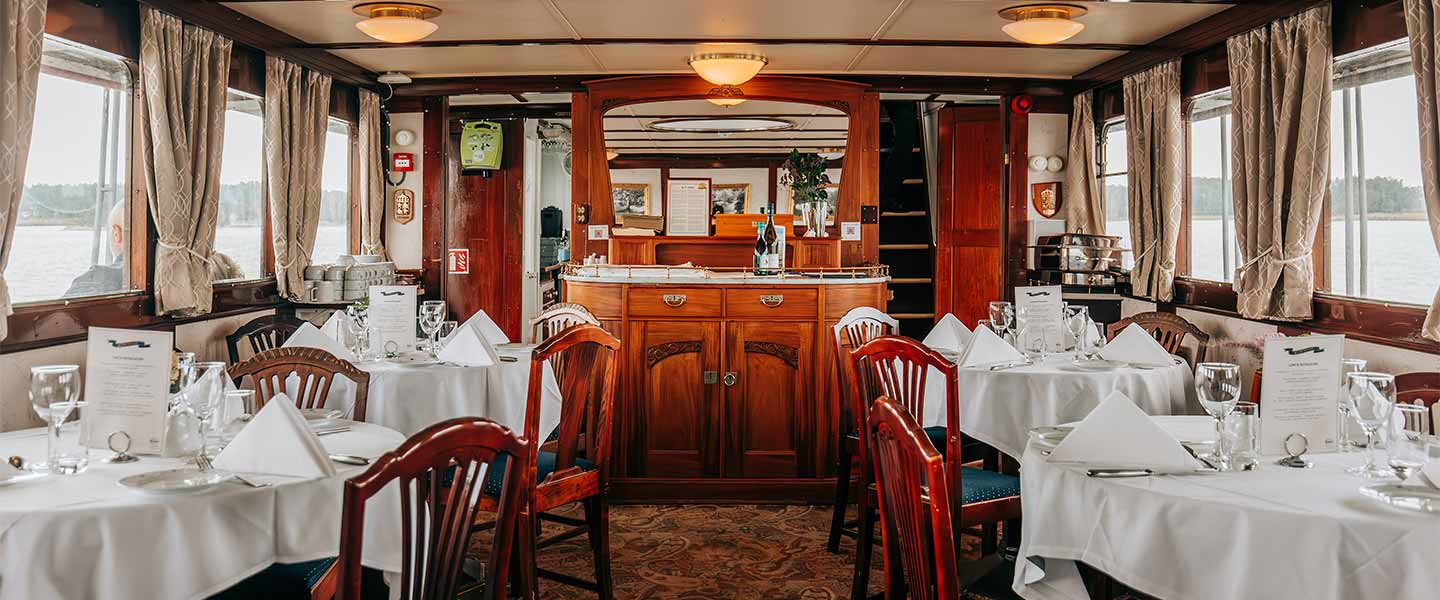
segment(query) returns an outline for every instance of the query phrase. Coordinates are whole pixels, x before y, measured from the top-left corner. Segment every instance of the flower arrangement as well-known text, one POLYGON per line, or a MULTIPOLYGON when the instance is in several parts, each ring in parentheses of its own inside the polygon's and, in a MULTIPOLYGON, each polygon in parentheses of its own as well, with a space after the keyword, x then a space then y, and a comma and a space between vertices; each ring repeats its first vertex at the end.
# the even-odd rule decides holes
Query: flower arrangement
POLYGON ((795 203, 824 202, 826 198, 823 186, 832 183, 825 172, 827 160, 815 153, 804 153, 793 149, 783 166, 784 172, 781 176, 781 183, 791 188, 795 203))

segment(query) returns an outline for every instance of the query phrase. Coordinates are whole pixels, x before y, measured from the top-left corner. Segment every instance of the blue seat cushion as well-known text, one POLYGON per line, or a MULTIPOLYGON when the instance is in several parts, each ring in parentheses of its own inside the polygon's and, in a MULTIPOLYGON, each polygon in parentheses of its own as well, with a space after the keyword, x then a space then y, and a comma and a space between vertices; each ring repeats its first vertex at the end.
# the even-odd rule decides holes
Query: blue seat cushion
POLYGON ((943 455, 945 454, 947 445, 947 431, 945 426, 932 426, 930 427, 925 427, 924 431, 932 446, 943 455))
POLYGON ((962 505, 993 500, 1020 495, 1020 481, 1019 477, 987 470, 968 467, 961 467, 962 505))
MULTIPOLYGON (((486 495, 498 498, 502 490, 503 478, 509 455, 505 454, 500 454, 492 461, 490 469, 487 471, 483 491, 486 495)), ((544 480, 556 470, 556 455, 552 452, 540 451, 536 465, 537 483, 544 480)), ((584 471, 590 471, 595 469, 595 463, 582 458, 577 458, 575 466, 584 471)))
POLYGON ((294 563, 276 563, 265 569, 223 594, 216 596, 220 598, 232 598, 254 597, 261 594, 276 597, 308 597, 310 592, 321 580, 327 571, 337 562, 337 558, 325 558, 316 560, 294 563))

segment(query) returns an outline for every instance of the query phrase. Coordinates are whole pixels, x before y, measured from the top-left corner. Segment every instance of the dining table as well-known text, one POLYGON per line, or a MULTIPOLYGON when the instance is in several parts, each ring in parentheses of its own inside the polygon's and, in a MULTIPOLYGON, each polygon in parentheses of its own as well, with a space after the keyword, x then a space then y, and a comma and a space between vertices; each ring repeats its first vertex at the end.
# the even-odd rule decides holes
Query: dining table
MULTIPOLYGON (((1024 451, 1020 469, 1024 522, 1013 583, 1014 592, 1029 600, 1087 600, 1077 564, 1082 563, 1143 594, 1169 600, 1213 600, 1219 598, 1263 598, 1269 600, 1387 600, 1435 597, 1440 587, 1440 571, 1435 562, 1440 542, 1440 515, 1395 507, 1362 493, 1361 488, 1377 483, 1345 473, 1345 468, 1363 463, 1363 453, 1306 454, 1310 469, 1277 465, 1278 456, 1263 456, 1254 470, 1104 478, 1091 477, 1084 466, 1050 464, 1041 440, 1032 440, 1024 451)), ((1204 416, 1152 416, 1160 427, 1183 443, 1203 443, 1214 440, 1214 420, 1204 416)))
MULTIPOLYGON (((263 487, 250 487, 235 479, 187 494, 156 494, 121 485, 122 479, 140 474, 194 466, 191 459, 144 456, 131 463, 102 462, 108 451, 90 450, 90 467, 80 474, 31 476, 0 480, 0 600, 34 600, 44 598, 103 598, 115 600, 198 599, 218 593, 275 563, 296 563, 338 555, 344 480, 363 472, 366 466, 335 463, 336 475, 314 479, 254 476, 263 487)), ((382 571, 398 572, 401 566, 398 486, 390 486, 367 505, 362 564, 382 571)), ((319 437, 327 452, 373 459, 401 444, 406 436, 392 429, 369 423, 348 423, 349 430, 319 437)), ((37 461, 45 455, 45 428, 0 433, 2 453, 37 461)), ((80 427, 73 421, 62 428, 62 437, 78 436, 80 427)))

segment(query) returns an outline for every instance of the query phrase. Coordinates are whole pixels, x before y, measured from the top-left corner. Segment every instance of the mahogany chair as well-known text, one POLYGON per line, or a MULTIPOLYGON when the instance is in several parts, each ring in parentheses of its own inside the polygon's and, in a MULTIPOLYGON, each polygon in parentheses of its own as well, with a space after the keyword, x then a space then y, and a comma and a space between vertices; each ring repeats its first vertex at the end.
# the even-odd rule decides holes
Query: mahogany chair
POLYGON ((1430 419, 1428 423, 1407 425, 1421 425, 1421 429, 1427 433, 1432 434, 1440 431, 1440 404, 1436 404, 1440 399, 1440 372, 1412 372, 1395 376, 1397 402, 1426 406, 1430 409, 1430 419))
POLYGON ((577 303, 558 303, 545 310, 538 316, 529 322, 533 332, 533 341, 538 344, 574 324, 588 324, 599 325, 600 323, 586 307, 577 303))
POLYGON ((273 349, 262 352, 229 368, 229 376, 239 384, 246 375, 252 378, 252 386, 256 393, 257 406, 262 406, 277 394, 286 392, 286 379, 293 374, 300 380, 294 400, 301 409, 323 407, 336 376, 342 376, 352 381, 355 387, 354 403, 350 418, 360 422, 365 420, 370 374, 319 348, 291 347, 273 349))
POLYGON ((269 350, 279 348, 305 321, 290 315, 277 314, 257 317, 239 327, 236 331, 225 337, 231 366, 240 363, 239 343, 242 339, 247 341, 253 355, 269 350))
MULTIPOLYGON (((620 341, 595 324, 575 324, 546 339, 532 351, 524 434, 526 440, 539 440, 539 420, 545 364, 550 363, 561 391, 560 421, 552 437, 530 447, 527 473, 521 480, 527 489, 528 500, 519 518, 517 557, 521 590, 528 594, 538 594, 536 576, 596 592, 601 600, 614 598, 609 553, 608 479, 614 393, 620 341), (587 533, 596 570, 593 582, 536 567, 536 552, 541 548, 583 534, 587 533), (540 520, 569 525, 569 530, 544 539, 538 538, 540 520), (584 520, 547 512, 578 502, 584 503, 584 520)), ((486 484, 480 509, 487 510, 493 506, 501 488, 486 484)), ((476 530, 492 527, 490 522, 476 523, 476 530)))
POLYGON ((1107 326, 1107 339, 1112 339, 1130 324, 1138 324, 1155 338, 1166 351, 1187 358, 1192 366, 1204 362, 1206 357, 1210 336, 1192 323, 1182 317, 1171 313, 1155 312, 1146 312, 1122 319, 1107 326), (1183 347, 1188 337, 1196 342, 1196 348, 1192 353, 1183 347))
POLYGON ((402 562, 399 580, 389 582, 402 599, 454 598, 458 592, 485 599, 504 599, 519 519, 531 487, 522 484, 526 472, 532 469, 533 445, 502 426, 483 418, 460 418, 437 423, 416 434, 394 450, 381 455, 365 472, 345 482, 335 597, 341 600, 360 600, 361 592, 363 532, 367 502, 394 481, 400 495, 401 549, 402 562), (482 581, 467 581, 461 570, 471 540, 470 525, 480 508, 479 488, 492 486, 492 479, 500 490, 491 500, 496 526, 482 581))
POLYGON ((841 536, 858 537, 857 521, 847 522, 845 518, 851 489, 856 483, 852 475, 853 461, 856 454, 863 420, 852 414, 852 402, 847 398, 853 391, 849 385, 845 358, 850 350, 878 337, 898 334, 898 320, 875 308, 863 306, 849 310, 833 327, 832 350, 835 360, 835 413, 840 415, 840 427, 836 444, 837 452, 835 503, 827 544, 827 551, 838 554, 841 536))

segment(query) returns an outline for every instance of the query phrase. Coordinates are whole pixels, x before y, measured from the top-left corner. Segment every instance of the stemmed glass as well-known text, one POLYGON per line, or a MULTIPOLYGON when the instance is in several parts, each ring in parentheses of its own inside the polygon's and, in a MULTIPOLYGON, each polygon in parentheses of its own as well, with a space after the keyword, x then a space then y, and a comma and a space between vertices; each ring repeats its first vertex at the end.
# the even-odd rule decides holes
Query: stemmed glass
POLYGON ((1338 404, 1339 420, 1338 444, 1341 453, 1348 453, 1354 450, 1350 437, 1350 428, 1351 422, 1349 402, 1345 401, 1347 380, 1350 373, 1360 372, 1366 369, 1367 363, 1366 359, 1350 358, 1343 358, 1341 362, 1340 396, 1341 400, 1338 404))
POLYGON ((226 364, 222 362, 200 362, 195 365, 196 378, 189 395, 189 404, 198 422, 200 445, 199 456, 207 456, 211 421, 217 412, 224 397, 227 374, 226 364))
POLYGON ((1236 406, 1240 396, 1239 366, 1231 363, 1201 363, 1196 366, 1195 383, 1198 398, 1205 411, 1215 419, 1216 441, 1211 457, 1217 466, 1223 470, 1228 463, 1229 452, 1226 446, 1223 431, 1224 420, 1236 406))
POLYGON ((1350 405, 1352 415, 1358 420, 1366 436, 1366 461, 1364 465, 1347 469, 1347 473, 1370 479, 1388 478, 1393 474, 1389 469, 1381 467, 1375 463, 1375 434, 1383 426, 1388 424, 1395 407, 1396 390, 1393 375, 1363 371, 1348 374, 1346 400, 1350 405))
POLYGON ((427 336, 427 341, 432 358, 438 358, 438 347, 436 336, 441 324, 445 320, 446 312, 446 305, 444 301, 426 301, 421 304, 419 311, 420 315, 420 326, 427 336))
MULTIPOLYGON (((448 320, 440 323, 439 327, 436 333, 437 344, 443 344, 454 332, 458 326, 458 322, 453 320, 448 320)), ((443 349, 443 345, 436 350, 443 349)))
POLYGON ((1406 480, 1425 467, 1428 461, 1427 424, 1430 418, 1429 409, 1423 405, 1406 403, 1402 401, 1395 405, 1394 421, 1399 421, 1391 426, 1389 439, 1386 444, 1388 465, 1395 475, 1402 480, 1406 480))
POLYGON ((29 468, 34 472, 64 473, 59 454, 61 425, 75 408, 80 391, 79 367, 75 365, 47 365, 31 367, 29 395, 34 412, 47 423, 46 462, 39 464, 31 464, 29 468))
POLYGON ((1067 305, 1065 309, 1065 321, 1069 331, 1075 341, 1074 348, 1078 353, 1085 347, 1085 340, 1086 334, 1089 329, 1090 318, 1087 306, 1067 305))
POLYGON ((362 352, 362 338, 367 332, 367 327, 365 311, 356 307, 353 303, 346 310, 347 319, 345 320, 346 328, 348 334, 347 343, 347 347, 359 357, 362 352))
POLYGON ((990 321, 994 327, 997 334, 1004 338, 1010 330, 1014 316, 1014 309, 1012 303, 1005 301, 991 301, 988 306, 990 321))

